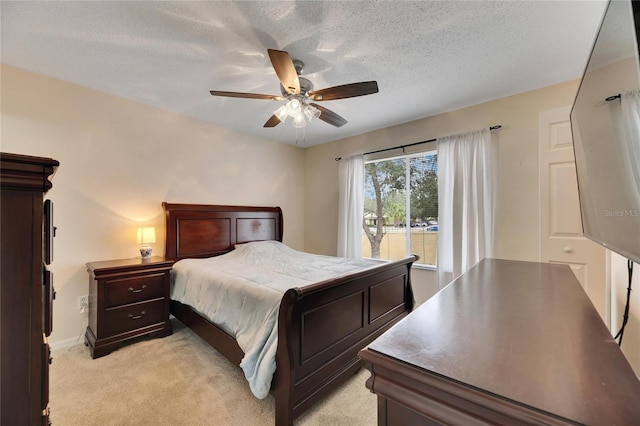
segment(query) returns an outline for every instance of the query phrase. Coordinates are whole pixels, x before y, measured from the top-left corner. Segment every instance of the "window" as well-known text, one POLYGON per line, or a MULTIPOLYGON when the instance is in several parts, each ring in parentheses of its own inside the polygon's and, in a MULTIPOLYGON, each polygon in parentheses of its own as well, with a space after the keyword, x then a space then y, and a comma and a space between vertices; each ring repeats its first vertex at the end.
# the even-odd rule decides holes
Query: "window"
POLYGON ((363 256, 388 260, 396 260, 415 253, 420 257, 417 264, 435 266, 438 235, 438 200, 437 155, 436 151, 431 151, 387 159, 365 162, 365 189, 363 235, 363 256))

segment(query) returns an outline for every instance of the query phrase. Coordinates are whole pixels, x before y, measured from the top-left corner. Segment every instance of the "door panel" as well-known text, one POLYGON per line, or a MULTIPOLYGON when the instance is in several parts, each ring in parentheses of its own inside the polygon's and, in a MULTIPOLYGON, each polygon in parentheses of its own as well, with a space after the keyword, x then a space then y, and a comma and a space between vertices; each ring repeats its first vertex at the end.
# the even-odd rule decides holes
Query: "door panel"
POLYGON ((560 263, 569 265, 604 321, 608 326, 608 282, 607 278, 605 249, 588 239, 583 237, 571 130, 569 118, 570 106, 541 112, 539 117, 540 193, 540 258, 541 262, 560 263))
POLYGON ((563 162, 548 165, 549 180, 549 201, 550 205, 549 212, 549 234, 551 238, 582 238, 582 228, 580 214, 575 165, 573 163, 563 162))

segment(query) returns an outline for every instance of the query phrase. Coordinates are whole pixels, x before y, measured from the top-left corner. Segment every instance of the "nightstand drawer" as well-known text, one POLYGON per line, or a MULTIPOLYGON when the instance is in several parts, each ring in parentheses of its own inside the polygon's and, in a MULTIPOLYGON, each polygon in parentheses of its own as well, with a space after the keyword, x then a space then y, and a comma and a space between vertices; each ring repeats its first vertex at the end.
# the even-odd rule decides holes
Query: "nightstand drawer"
POLYGON ((105 312, 105 322, 104 324, 106 336, 112 336, 166 321, 165 320, 164 310, 165 304, 165 299, 161 298, 152 301, 137 303, 116 308, 107 309, 105 312))
POLYGON ((162 297, 164 296, 164 287, 165 273, 156 273, 156 274, 120 279, 116 279, 107 281, 105 291, 106 292, 105 303, 106 308, 114 307, 162 297))

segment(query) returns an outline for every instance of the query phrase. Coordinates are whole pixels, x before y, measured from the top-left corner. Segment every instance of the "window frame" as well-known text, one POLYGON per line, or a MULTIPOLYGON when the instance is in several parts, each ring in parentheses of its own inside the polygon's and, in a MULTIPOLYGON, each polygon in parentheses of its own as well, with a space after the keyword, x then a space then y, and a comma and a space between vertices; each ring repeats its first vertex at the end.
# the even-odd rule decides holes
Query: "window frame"
MULTIPOLYGON (((403 159, 405 170, 405 221, 404 225, 405 231, 405 256, 411 255, 411 197, 412 193, 411 184, 411 158, 426 157, 432 155, 436 155, 436 174, 437 172, 437 148, 433 146, 427 149, 385 157, 381 157, 365 159, 365 165, 371 163, 376 163, 386 161, 391 161, 399 159, 403 159)), ((437 257, 436 264, 419 263, 419 260, 413 264, 413 268, 436 271, 437 267, 437 257)), ((373 258, 370 257, 369 259, 389 262, 389 259, 373 258)), ((365 194, 367 183, 365 178, 365 194)), ((365 177, 368 175, 365 169, 365 177)))

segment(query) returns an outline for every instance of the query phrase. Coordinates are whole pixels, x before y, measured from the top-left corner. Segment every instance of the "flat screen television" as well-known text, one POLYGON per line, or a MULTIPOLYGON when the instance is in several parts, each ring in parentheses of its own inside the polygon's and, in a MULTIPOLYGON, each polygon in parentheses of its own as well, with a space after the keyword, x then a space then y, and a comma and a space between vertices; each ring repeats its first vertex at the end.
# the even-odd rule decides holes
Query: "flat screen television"
POLYGON ((640 263, 640 78, 638 40, 640 17, 640 6, 638 2, 614 0, 608 4, 570 114, 573 138, 583 230, 584 236, 635 262, 640 263))

